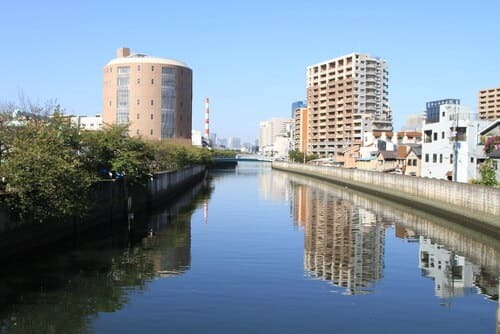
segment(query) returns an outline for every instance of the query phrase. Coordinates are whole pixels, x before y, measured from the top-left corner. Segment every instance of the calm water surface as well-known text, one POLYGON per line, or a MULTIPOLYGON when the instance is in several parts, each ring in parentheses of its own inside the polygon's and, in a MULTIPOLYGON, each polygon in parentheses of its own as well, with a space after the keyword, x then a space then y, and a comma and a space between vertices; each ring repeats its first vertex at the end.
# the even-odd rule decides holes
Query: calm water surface
POLYGON ((143 217, 136 215, 132 233, 115 226, 91 237, 94 241, 63 245, 46 253, 16 258, 2 265, 0 273, 0 333, 384 333, 498 333, 498 302, 500 267, 500 241, 455 225, 447 221, 312 179, 271 170, 268 164, 241 163, 237 170, 213 172, 210 180, 182 198, 176 205, 143 217))

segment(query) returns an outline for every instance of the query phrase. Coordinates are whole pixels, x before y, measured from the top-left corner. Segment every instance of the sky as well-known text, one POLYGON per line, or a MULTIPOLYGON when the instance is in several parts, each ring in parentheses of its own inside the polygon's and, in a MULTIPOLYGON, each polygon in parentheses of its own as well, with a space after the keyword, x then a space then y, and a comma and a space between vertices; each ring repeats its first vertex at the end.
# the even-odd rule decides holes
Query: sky
POLYGON ((18 102, 20 94, 39 104, 55 98, 68 113, 78 115, 101 115, 102 69, 115 55, 119 47, 130 47, 132 52, 182 61, 193 70, 193 129, 204 131, 204 99, 210 97, 210 131, 221 137, 240 137, 244 141, 253 143, 258 136, 259 122, 276 117, 291 117, 291 102, 306 99, 306 67, 356 51, 385 59, 389 67, 389 103, 392 110, 395 130, 401 129, 408 115, 422 113, 426 102, 446 98, 460 98, 462 103, 477 112, 477 94, 480 89, 500 87, 500 0, 455 1, 445 0, 394 1, 274 0, 233 1, 227 0, 197 1, 149 1, 102 1, 19 0, 4 2, 0 16, 0 102, 18 102))

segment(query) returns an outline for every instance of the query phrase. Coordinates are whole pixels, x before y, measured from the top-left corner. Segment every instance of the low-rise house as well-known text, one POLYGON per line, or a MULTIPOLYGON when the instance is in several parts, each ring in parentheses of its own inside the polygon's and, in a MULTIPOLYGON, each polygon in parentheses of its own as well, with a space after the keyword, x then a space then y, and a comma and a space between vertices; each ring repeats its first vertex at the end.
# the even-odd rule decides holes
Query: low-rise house
POLYGON ((404 169, 404 173, 405 175, 416 176, 420 177, 421 175, 422 150, 420 145, 416 145, 414 146, 410 146, 410 149, 405 159, 404 169))
POLYGON ((496 120, 490 124, 479 133, 481 137, 480 141, 482 149, 486 156, 487 161, 489 162, 491 167, 495 170, 496 178, 497 182, 500 182, 500 120, 496 120))
POLYGON ((356 167, 357 169, 366 170, 376 170, 377 166, 377 157, 375 156, 368 156, 370 157, 360 158, 356 161, 356 167))
POLYGON ((382 172, 393 172, 401 168, 398 158, 398 156, 397 151, 380 151, 377 156, 377 165, 376 170, 382 172))
POLYGON ((342 167, 347 168, 356 168, 356 162, 360 155, 360 147, 357 145, 354 146, 346 148, 342 153, 344 154, 336 157, 336 162, 338 162, 342 167))

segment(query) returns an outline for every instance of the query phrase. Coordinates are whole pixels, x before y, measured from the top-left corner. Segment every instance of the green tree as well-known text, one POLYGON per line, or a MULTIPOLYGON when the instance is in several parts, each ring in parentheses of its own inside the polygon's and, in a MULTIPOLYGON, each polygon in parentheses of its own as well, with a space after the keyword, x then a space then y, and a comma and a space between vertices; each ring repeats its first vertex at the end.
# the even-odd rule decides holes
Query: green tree
POLYGON ((495 186, 499 183, 497 183, 495 170, 489 160, 488 160, 482 164, 480 168, 481 179, 478 183, 488 186, 495 186))
POLYGON ((145 176, 151 173, 154 163, 154 152, 152 144, 139 138, 132 138, 127 136, 127 126, 120 126, 115 125, 104 128, 102 131, 84 131, 81 136, 81 159, 87 171, 96 175, 105 176, 110 172, 117 173, 127 176, 129 181, 134 183, 143 181, 145 176))
POLYGON ((68 120, 55 113, 51 120, 47 122, 36 119, 32 119, 23 124, 15 126, 3 127, 0 131, 7 131, 11 133, 11 139, 4 143, 5 149, 0 166, 0 172, 4 179, 5 190, 12 195, 8 198, 8 204, 23 218, 41 221, 51 218, 84 214, 87 209, 88 203, 85 199, 89 188, 93 181, 82 167, 81 162, 78 158, 79 145, 77 130, 71 127, 68 120))

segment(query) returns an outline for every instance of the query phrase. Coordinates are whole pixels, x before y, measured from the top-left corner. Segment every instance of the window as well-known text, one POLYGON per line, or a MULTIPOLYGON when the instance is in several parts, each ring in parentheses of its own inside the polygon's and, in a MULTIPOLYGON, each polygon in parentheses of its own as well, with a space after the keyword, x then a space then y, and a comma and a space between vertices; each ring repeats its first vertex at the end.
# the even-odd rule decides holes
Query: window
POLYGON ((433 154, 433 163, 436 163, 437 161, 437 154, 433 154))
POLYGON ((474 163, 474 157, 471 157, 470 160, 471 163, 474 163))
POLYGON ((438 135, 436 131, 434 134, 433 132, 433 139, 435 142, 438 138, 438 135))
POLYGON ((137 84, 140 84, 140 78, 137 78, 137 84))
POLYGON ((429 162, 429 154, 425 154, 425 162, 429 162))
POLYGON ((151 100, 150 103, 152 107, 154 104, 154 100, 151 100))
POLYGON ((137 65, 137 71, 140 71, 141 68, 140 65, 137 65))
POLYGON ((140 105, 140 99, 137 99, 137 105, 140 105))
POLYGON ((441 153, 439 156, 439 162, 442 163, 443 163, 443 156, 441 153))
POLYGON ((444 130, 441 134, 441 139, 445 139, 445 133, 444 130))
POLYGON ((432 130, 425 130, 424 133, 424 143, 428 143, 432 142, 432 130))
POLYGON ((453 163, 453 154, 450 154, 450 163, 453 163))
POLYGON ((150 114, 150 119, 153 120, 154 119, 154 115, 152 114, 150 114))
POLYGON ((413 166, 417 166, 417 159, 413 159, 413 166))
MULTIPOLYGON (((151 66, 151 70, 154 71, 154 66, 151 66)), ((151 129, 151 131, 152 131, 152 130, 151 129)))
POLYGON ((151 84, 154 84, 154 79, 151 79, 151 84))
POLYGON ((137 129, 136 132, 137 135, 141 134, 140 133, 139 129, 137 129))
POLYGON ((140 119, 140 115, 139 112, 136 116, 137 119, 140 119))
POLYGON ((153 135, 153 129, 150 130, 150 135, 153 135))

